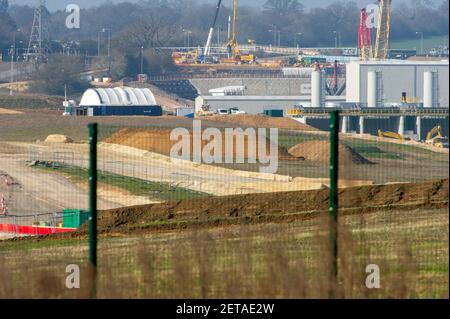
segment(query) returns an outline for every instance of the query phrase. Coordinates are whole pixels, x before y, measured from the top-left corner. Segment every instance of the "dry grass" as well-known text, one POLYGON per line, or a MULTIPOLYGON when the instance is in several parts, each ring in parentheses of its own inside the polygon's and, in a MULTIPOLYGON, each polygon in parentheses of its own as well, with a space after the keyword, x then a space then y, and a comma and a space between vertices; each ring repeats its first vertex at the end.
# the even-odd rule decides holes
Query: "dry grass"
MULTIPOLYGON (((419 210, 408 212, 382 212, 361 216, 348 216, 340 219, 339 236, 339 273, 337 282, 330 280, 329 265, 327 221, 322 216, 313 220, 291 223, 248 225, 167 233, 160 233, 139 237, 106 237, 100 239, 97 298, 342 298, 448 298, 448 213, 446 209, 436 210, 419 210), (381 289, 370 290, 365 287, 365 267, 369 264, 378 264, 381 271, 381 289)), ((90 296, 89 273, 87 268, 82 268, 82 289, 70 290, 64 287, 66 265, 70 263, 86 265, 86 243, 78 239, 73 241, 46 240, 32 244, 28 242, 5 242, 0 245, 0 261, 2 268, 0 275, 0 297, 76 298, 90 296)))

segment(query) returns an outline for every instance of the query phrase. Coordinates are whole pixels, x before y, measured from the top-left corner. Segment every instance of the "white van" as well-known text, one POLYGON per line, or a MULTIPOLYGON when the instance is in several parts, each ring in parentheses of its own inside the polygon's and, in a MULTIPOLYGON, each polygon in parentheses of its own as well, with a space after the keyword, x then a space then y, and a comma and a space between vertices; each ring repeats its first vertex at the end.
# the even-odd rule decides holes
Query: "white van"
POLYGON ((217 112, 217 114, 222 115, 228 115, 228 110, 226 109, 218 109, 217 112))

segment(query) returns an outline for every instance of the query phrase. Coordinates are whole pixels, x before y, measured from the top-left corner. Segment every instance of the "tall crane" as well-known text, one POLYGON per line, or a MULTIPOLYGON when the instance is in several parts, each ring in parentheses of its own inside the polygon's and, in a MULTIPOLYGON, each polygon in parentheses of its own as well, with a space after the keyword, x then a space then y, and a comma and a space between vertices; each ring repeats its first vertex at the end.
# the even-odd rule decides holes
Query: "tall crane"
POLYGON ((379 0, 379 8, 378 25, 376 39, 374 55, 374 59, 387 59, 389 50, 390 40, 390 30, 391 18, 392 4, 392 0, 379 0))
POLYGON ((234 1, 233 6, 233 14, 231 26, 231 30, 230 34, 231 36, 228 43, 227 48, 228 48, 228 52, 232 54, 232 56, 240 55, 240 51, 238 47, 237 38, 237 0, 232 0, 234 1))
POLYGON ((231 56, 230 60, 225 62, 249 63, 253 63, 255 59, 253 54, 249 54, 243 55, 240 50, 237 39, 237 0, 233 0, 233 15, 231 24, 230 37, 227 47, 228 52, 231 56))
POLYGON ((368 18, 367 14, 366 9, 361 9, 360 14, 360 22, 358 34, 358 43, 359 53, 361 60, 368 60, 373 58, 372 35, 369 27, 368 26, 368 18))
POLYGON ((206 44, 204 50, 203 55, 205 58, 210 55, 212 37, 213 37, 215 27, 219 13, 221 5, 222 0, 219 0, 218 3, 215 14, 213 22, 211 28, 210 28, 206 44))

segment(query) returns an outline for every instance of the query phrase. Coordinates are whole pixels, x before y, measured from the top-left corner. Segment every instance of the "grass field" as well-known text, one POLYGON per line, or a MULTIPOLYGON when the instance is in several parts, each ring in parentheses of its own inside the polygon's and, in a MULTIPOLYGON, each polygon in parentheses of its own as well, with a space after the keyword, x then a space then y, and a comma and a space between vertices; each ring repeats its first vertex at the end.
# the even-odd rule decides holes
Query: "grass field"
MULTIPOLYGON (((201 198, 209 195, 205 193, 198 192, 188 189, 161 182, 153 182, 131 177, 124 176, 102 171, 99 171, 97 176, 99 185, 110 186, 121 189, 128 192, 132 195, 145 197, 156 201, 179 200, 186 199, 201 198)), ((68 165, 62 165, 60 164, 54 167, 48 167, 39 165, 34 167, 48 172, 57 173, 65 176, 71 181, 76 184, 85 184, 88 179, 88 173, 87 169, 68 165)))
MULTIPOLYGON (((321 216, 312 220, 287 223, 232 226, 198 230, 167 232, 136 236, 130 235, 101 237, 99 242, 98 297, 103 298, 283 298, 319 298, 328 297, 329 281, 326 222, 321 216)), ((334 290, 337 297, 356 298, 448 298, 448 209, 426 210, 418 209, 406 212, 393 211, 341 217, 340 236, 339 280, 334 290), (365 286, 365 267, 370 264, 379 265, 381 273, 381 289, 368 290, 365 286)), ((0 297, 89 297, 89 284, 86 266, 87 248, 87 239, 83 237, 72 239, 57 239, 37 241, 4 242, 0 243, 0 261, 2 265, 0 297), (64 289, 65 268, 67 264, 79 264, 82 268, 82 290, 64 289), (24 262, 23 253, 28 256, 24 262)))
MULTIPOLYGON (((416 36, 418 37, 407 40, 397 40, 393 39, 391 43, 391 49, 416 49, 418 53, 420 53, 421 47, 421 42, 420 35, 416 36)), ((425 52, 430 50, 430 49, 445 45, 448 46, 448 36, 435 36, 431 37, 424 37, 424 44, 423 42, 425 52)))
MULTIPOLYGON (((404 145, 391 143, 366 140, 360 139, 356 137, 342 139, 342 143, 350 147, 355 151, 375 164, 373 165, 360 165, 349 163, 341 166, 341 177, 352 179, 371 180, 376 183, 416 181, 439 178, 447 178, 449 173, 448 168, 448 154, 439 153, 409 145, 404 145)), ((323 163, 309 162, 287 161, 279 160, 278 173, 292 176, 315 177, 326 178, 329 173, 329 166, 323 163)), ((279 132, 279 145, 287 149, 299 143, 312 140, 327 140, 328 136, 322 136, 305 132, 295 133, 294 132, 279 132)), ((256 171, 259 166, 248 164, 233 164, 231 165, 220 165, 223 166, 243 170, 256 171)))

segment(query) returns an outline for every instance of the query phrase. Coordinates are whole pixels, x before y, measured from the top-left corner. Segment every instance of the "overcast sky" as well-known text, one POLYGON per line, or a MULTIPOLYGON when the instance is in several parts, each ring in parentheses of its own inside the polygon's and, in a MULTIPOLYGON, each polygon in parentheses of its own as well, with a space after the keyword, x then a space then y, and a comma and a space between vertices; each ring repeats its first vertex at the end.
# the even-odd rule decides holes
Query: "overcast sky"
MULTIPOLYGON (((108 1, 106 0, 47 0, 47 7, 51 10, 63 9, 67 4, 72 3, 78 4, 81 8, 92 6, 97 6, 108 1)), ((338 0, 301 0, 300 2, 309 7, 313 6, 314 7, 324 6, 336 1, 338 0)), ((260 5, 264 4, 265 0, 239 0, 239 4, 246 5, 260 5)), ((12 4, 24 4, 33 5, 39 2, 39 0, 8 0, 12 4)), ((359 6, 363 7, 365 4, 377 2, 374 0, 352 0, 357 2, 359 6)), ((138 2, 141 0, 107 0, 116 3, 125 2, 138 2)), ((200 0, 198 1, 205 2, 216 4, 217 0, 200 0)), ((223 3, 228 6, 232 5, 232 0, 224 0, 223 3)), ((443 0, 431 0, 438 4, 443 0)))

